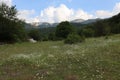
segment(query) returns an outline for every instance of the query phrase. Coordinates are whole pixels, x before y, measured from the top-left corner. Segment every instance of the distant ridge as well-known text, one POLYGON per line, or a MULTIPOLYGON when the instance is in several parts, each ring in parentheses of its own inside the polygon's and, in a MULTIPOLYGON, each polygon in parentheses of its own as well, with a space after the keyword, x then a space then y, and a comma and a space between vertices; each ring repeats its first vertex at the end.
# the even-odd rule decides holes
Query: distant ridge
POLYGON ((80 23, 86 21, 83 19, 76 19, 69 22, 73 23, 80 23))
POLYGON ((89 20, 77 19, 69 22, 74 23, 86 24, 93 23, 99 20, 102 20, 98 18, 96 19, 87 19, 89 20))
MULTIPOLYGON (((32 28, 48 28, 48 27, 56 27, 59 23, 48 23, 48 22, 34 22, 35 23, 27 24, 26 26, 27 26, 27 28, 30 26, 30 28, 32 27, 32 28), (31 25, 31 26, 30 26, 31 25)), ((90 24, 90 23, 93 23, 95 22, 102 19, 97 18, 97 19, 88 19, 88 20, 84 20, 84 19, 75 19, 75 20, 70 21, 71 24, 73 24, 73 25, 78 25, 79 27, 80 25, 84 25, 84 24, 90 24)))
POLYGON ((81 22, 81 24, 88 24, 96 22, 102 19, 98 18, 96 19, 89 19, 85 21, 81 22))

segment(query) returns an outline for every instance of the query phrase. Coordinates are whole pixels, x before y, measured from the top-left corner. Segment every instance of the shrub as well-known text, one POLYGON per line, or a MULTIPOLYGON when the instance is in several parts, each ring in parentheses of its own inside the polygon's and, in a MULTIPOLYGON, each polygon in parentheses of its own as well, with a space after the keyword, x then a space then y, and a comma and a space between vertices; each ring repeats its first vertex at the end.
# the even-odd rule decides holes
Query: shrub
POLYGON ((28 34, 29 37, 34 39, 35 40, 40 41, 41 39, 41 34, 39 30, 37 29, 33 29, 29 31, 28 34))
POLYGON ((94 31, 92 28, 86 28, 82 29, 82 34, 86 37, 93 37, 95 32, 94 31))
POLYGON ((65 39, 64 43, 68 44, 72 44, 82 42, 85 40, 84 37, 82 37, 77 34, 71 33, 73 34, 69 34, 67 38, 68 39, 65 39))
POLYGON ((48 39, 52 41, 56 41, 57 39, 55 35, 55 33, 51 33, 53 32, 49 33, 48 38, 48 39))
POLYGON ((43 35, 45 36, 42 36, 42 41, 48 41, 49 40, 47 35, 43 35))

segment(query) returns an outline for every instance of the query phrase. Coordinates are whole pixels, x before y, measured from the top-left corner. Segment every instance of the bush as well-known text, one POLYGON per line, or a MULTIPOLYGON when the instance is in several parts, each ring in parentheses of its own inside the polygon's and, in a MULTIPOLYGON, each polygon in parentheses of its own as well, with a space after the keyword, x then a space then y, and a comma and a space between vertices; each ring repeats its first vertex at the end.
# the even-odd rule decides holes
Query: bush
POLYGON ((51 32, 50 34, 49 32, 48 39, 52 41, 56 41, 57 39, 55 35, 55 33, 51 32))
POLYGON ((94 31, 92 28, 85 28, 83 29, 82 30, 82 35, 84 35, 86 37, 93 37, 95 32, 94 31))
POLYGON ((65 39, 64 43, 69 44, 73 44, 77 43, 82 42, 85 40, 84 37, 79 36, 78 34, 72 34, 74 33, 70 34, 69 34, 67 38, 68 39, 65 39))
POLYGON ((43 35, 42 37, 42 41, 48 41, 49 40, 47 35, 43 35))
POLYGON ((33 40, 41 41, 42 37, 41 39, 41 34, 39 30, 37 29, 33 29, 29 31, 28 34, 29 37, 35 39, 33 40))

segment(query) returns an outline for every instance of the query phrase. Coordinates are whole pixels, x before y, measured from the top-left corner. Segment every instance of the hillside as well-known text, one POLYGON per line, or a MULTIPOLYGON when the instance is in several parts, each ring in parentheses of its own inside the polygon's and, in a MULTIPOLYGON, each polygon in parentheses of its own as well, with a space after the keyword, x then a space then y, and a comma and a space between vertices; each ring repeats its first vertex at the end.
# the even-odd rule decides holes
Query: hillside
POLYGON ((112 23, 120 23, 120 13, 114 16, 107 20, 110 21, 112 23))
POLYGON ((0 80, 120 80, 120 34, 116 35, 113 35, 108 37, 108 39, 105 39, 105 37, 95 38, 89 38, 83 43, 76 44, 72 45, 65 45, 62 41, 50 42, 51 41, 45 42, 39 42, 34 44, 32 43, 26 43, 18 44, 20 43, 4 45, 0 45, 0 80))

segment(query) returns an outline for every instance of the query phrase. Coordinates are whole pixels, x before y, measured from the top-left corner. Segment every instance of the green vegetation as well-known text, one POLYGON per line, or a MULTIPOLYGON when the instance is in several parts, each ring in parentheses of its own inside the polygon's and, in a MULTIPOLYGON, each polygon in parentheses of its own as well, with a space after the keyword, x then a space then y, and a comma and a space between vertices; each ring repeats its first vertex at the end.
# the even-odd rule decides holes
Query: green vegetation
POLYGON ((109 36, 106 40, 105 37, 93 38, 88 38, 84 43, 80 43, 71 45, 66 44, 65 45, 63 41, 57 41, 53 42, 47 41, 47 42, 29 43, 24 43, 18 44, 20 43, 12 44, 0 45, 0 80, 120 80, 120 34, 117 35, 109 36))
POLYGON ((50 32, 52 33, 49 33, 48 38, 49 40, 53 41, 57 40, 57 37, 56 37, 54 32, 50 32))
MULTIPOLYGON (((56 37, 60 37, 61 36, 65 38, 67 38, 68 34, 67 34, 69 30, 71 34, 72 33, 71 28, 74 31, 75 28, 77 30, 79 35, 81 36, 85 36, 86 38, 89 37, 96 37, 105 36, 113 34, 119 34, 120 32, 120 13, 110 18, 106 19, 101 19, 96 22, 87 24, 76 23, 62 22, 58 25, 56 31, 55 28, 50 27, 52 28, 50 28, 40 29, 48 32, 45 33, 53 32, 51 33, 56 33, 56 37), (58 27, 58 26, 62 26, 63 27, 58 27), (70 27, 72 26, 72 28, 70 27), (62 29, 59 29, 60 28, 62 29)), ((45 32, 40 32, 43 33, 45 32)))
POLYGON ((120 12, 119 14, 107 19, 97 21, 97 22, 90 24, 86 25, 86 26, 81 28, 79 31, 80 35, 82 34, 83 35, 87 37, 97 37, 104 36, 112 34, 119 34, 120 32, 120 12))
POLYGON ((11 43, 25 41, 26 39, 26 35, 27 37, 26 32, 27 31, 25 31, 23 22, 16 18, 17 12, 16 8, 14 7, 16 6, 12 6, 10 7, 3 3, 4 4, 0 4, 0 42, 5 43, 11 43))
POLYGON ((78 35, 79 34, 71 33, 73 34, 69 34, 67 38, 65 39, 64 43, 68 44, 72 44, 82 42, 84 41, 84 38, 78 35))
POLYGON ((29 37, 35 39, 33 40, 41 41, 42 40, 40 31, 37 29, 33 29, 28 31, 28 35, 29 37))
POLYGON ((58 38, 63 39, 67 38, 68 35, 75 32, 75 29, 74 28, 69 22, 65 21, 66 22, 62 22, 57 26, 56 31, 55 33, 58 38))

